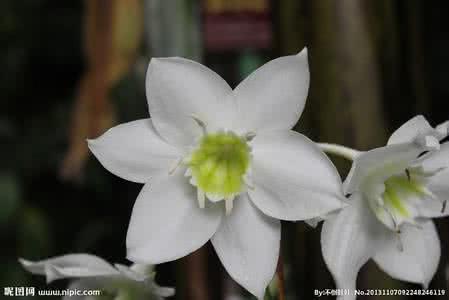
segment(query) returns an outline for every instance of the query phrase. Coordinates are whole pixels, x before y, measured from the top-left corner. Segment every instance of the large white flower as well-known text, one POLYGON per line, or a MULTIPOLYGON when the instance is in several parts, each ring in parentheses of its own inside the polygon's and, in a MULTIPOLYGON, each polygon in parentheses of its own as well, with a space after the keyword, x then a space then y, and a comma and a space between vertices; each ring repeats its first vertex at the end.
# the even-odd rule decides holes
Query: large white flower
POLYGON ((280 236, 280 220, 305 220, 322 215, 340 208, 342 193, 341 180, 334 166, 315 144, 302 135, 290 130, 297 122, 304 108, 309 84, 309 74, 306 49, 297 55, 282 57, 265 64, 232 90, 226 82, 214 72, 195 62, 180 58, 153 58, 148 68, 146 84, 149 110, 152 119, 139 120, 114 127, 98 139, 89 141, 89 147, 106 169, 122 178, 145 184, 135 204, 127 236, 128 258, 133 261, 156 264, 180 258, 199 248, 210 239, 225 268, 234 279, 257 297, 262 298, 266 287, 274 275, 278 257, 280 236))
POLYGON ((95 296, 89 295, 85 296, 81 294, 72 296, 68 295, 63 297, 64 300, 73 299, 86 300, 93 299, 116 300, 123 299, 146 300, 161 300, 167 297, 173 296, 175 292, 173 288, 163 287, 158 286, 154 281, 155 274, 151 265, 135 264, 129 267, 124 265, 116 264, 113 266, 101 258, 88 254, 70 254, 34 262, 23 259, 18 260, 26 270, 34 274, 42 275, 46 276, 47 283, 60 279, 69 278, 74 279, 69 285, 68 290, 75 292, 82 293, 95 290, 100 291, 100 295, 95 296))
MULTIPOLYGON (((350 156, 355 154, 354 164, 344 184, 344 191, 351 195, 348 201, 350 205, 339 212, 331 215, 324 223, 321 237, 323 256, 339 288, 355 290, 357 271, 372 257, 380 268, 394 278, 420 284, 427 287, 437 268, 440 256, 440 244, 437 232, 431 218, 447 216, 449 212, 445 203, 449 197, 449 143, 440 145, 439 141, 448 135, 448 122, 433 129, 422 116, 417 116, 400 127, 390 138, 387 146, 365 152, 355 153, 345 152, 350 156)), ((339 297, 343 299, 355 299, 354 294, 339 297)), ((335 152, 344 154, 345 150, 334 147, 335 152)), ((324 145, 325 149, 332 153, 332 146, 324 145)))

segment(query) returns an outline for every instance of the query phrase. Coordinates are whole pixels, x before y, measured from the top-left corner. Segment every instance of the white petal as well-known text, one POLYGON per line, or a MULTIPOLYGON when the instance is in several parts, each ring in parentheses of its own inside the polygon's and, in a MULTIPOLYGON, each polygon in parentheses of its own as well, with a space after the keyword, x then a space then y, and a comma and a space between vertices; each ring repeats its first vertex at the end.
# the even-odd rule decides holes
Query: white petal
POLYGON ((427 211, 434 213, 426 216, 433 217, 441 217, 449 215, 449 169, 446 169, 432 178, 428 185, 428 189, 436 196, 436 199, 426 199, 427 203, 427 211))
POLYGON ((446 196, 447 197, 438 199, 428 198, 421 200, 423 201, 422 205, 418 205, 417 208, 419 215, 419 217, 426 218, 437 218, 449 216, 449 199, 449 192, 447 192, 446 196), (443 202, 446 201, 446 203, 443 202))
POLYGON ((262 300, 266 289, 274 275, 278 259, 280 243, 280 222, 262 214, 257 208, 255 208, 246 195, 243 194, 235 200, 235 206, 230 215, 226 217, 216 233, 211 240, 216 251, 223 265, 234 280, 257 297, 262 300))
POLYGON ((417 207, 419 211, 419 216, 427 218, 435 218, 449 216, 449 169, 444 169, 431 177, 428 182, 426 187, 433 195, 433 197, 427 197, 421 201, 417 203, 417 207))
POLYGON ((430 217, 440 217, 449 215, 449 190, 449 143, 446 143, 441 146, 440 150, 431 152, 422 157, 422 166, 425 171, 432 172, 436 172, 436 174, 430 177, 426 187, 436 196, 436 199, 426 199, 421 208, 423 216, 430 217), (445 200, 447 204, 443 207, 445 200), (445 208, 444 212, 441 210, 445 208))
POLYGON ((125 277, 133 281, 143 282, 144 281, 149 278, 150 274, 146 274, 142 272, 138 272, 129 267, 125 265, 119 264, 114 264, 115 268, 125 277))
POLYGON ((414 226, 403 226, 400 236, 402 244, 403 251, 397 246, 398 238, 395 234, 391 233, 388 242, 383 244, 382 247, 374 257, 374 259, 381 269, 391 276, 396 279, 422 284, 426 289, 437 269, 440 257, 440 243, 436 229, 432 221, 426 221, 421 224, 421 229, 414 226))
POLYGON ((150 293, 149 297, 151 298, 153 295, 163 297, 169 297, 175 295, 175 289, 170 287, 162 287, 154 282, 153 274, 151 272, 154 266, 143 264, 133 264, 132 266, 128 266, 120 264, 115 264, 116 269, 120 271, 121 275, 123 276, 122 280, 124 279, 128 280, 135 281, 142 283, 142 286, 137 285, 135 286, 150 293))
POLYGON ((48 283, 55 280, 63 278, 102 276, 110 276, 119 274, 119 272, 103 259, 89 254, 70 254, 34 262, 20 258, 19 261, 26 270, 34 274, 45 275, 48 283))
POLYGON ((405 123, 394 132, 391 136, 388 141, 388 145, 394 144, 407 143, 413 142, 417 136, 421 135, 425 135, 432 132, 433 129, 426 119, 422 115, 418 115, 411 119, 405 123))
POLYGON ((175 288, 169 287, 162 287, 154 283, 152 286, 152 293, 158 296, 163 297, 170 297, 175 295, 175 288))
POLYGON ((336 283, 337 289, 347 289, 352 290, 350 294, 337 298, 343 300, 355 299, 353 292, 356 287, 356 283, 357 275, 360 269, 375 253, 377 248, 382 242, 386 232, 382 224, 377 221, 365 202, 366 201, 357 194, 353 194, 350 198, 350 205, 338 213, 328 217, 324 223, 321 235, 321 242, 323 257, 336 283))
POLYGON ((440 170, 445 168, 449 168, 449 143, 445 143, 441 145, 440 150, 427 153, 422 159, 422 167, 423 167, 425 171, 433 172, 434 171, 440 170))
POLYGON ((110 129, 100 137, 96 139, 88 141, 89 148, 105 168, 112 173, 120 177, 130 181, 142 183, 147 182, 151 177, 156 176, 161 173, 168 173, 171 165, 181 154, 176 148, 168 144, 159 137, 154 128, 150 119, 144 119, 118 125, 110 129))
POLYGON ((162 137, 173 144, 184 145, 190 145, 201 132, 200 128, 191 116, 198 118, 212 128, 223 127, 228 124, 235 112, 235 103, 232 96, 232 90, 226 82, 217 74, 203 65, 187 59, 172 57, 174 58, 153 58, 149 65, 146 80, 146 90, 150 114, 156 129, 162 137))
POLYGON ((153 274, 155 271, 155 267, 154 265, 144 264, 134 263, 128 268, 132 271, 142 275, 151 274, 153 274))
POLYGON ((284 220, 303 220, 321 216, 342 207, 341 199, 343 198, 341 179, 335 167, 324 153, 311 141, 304 136, 293 131, 271 131, 257 135, 253 141, 253 153, 252 176, 255 188, 247 190, 251 199, 259 209, 269 216, 284 220))
POLYGON ((307 96, 309 85, 309 72, 307 56, 307 50, 305 49, 297 55, 281 57, 271 61, 261 67, 249 76, 235 88, 234 93, 237 99, 238 111, 238 126, 243 132, 248 131, 257 131, 271 129, 291 129, 297 122, 304 108, 307 96))
POLYGON ((127 257, 132 261, 138 263, 156 264, 178 259, 196 250, 208 241, 216 231, 220 223, 222 211, 218 205, 211 205, 204 209, 200 209, 196 200, 196 192, 194 187, 190 185, 180 171, 170 176, 162 176, 154 179, 151 183, 144 186, 135 203, 132 214, 127 236, 127 257))
POLYGON ((436 128, 435 128, 439 136, 438 136, 440 140, 444 139, 445 138, 449 135, 449 121, 446 121, 436 126, 436 128))
POLYGON ((359 190, 362 183, 369 177, 370 180, 382 182, 387 178, 400 172, 404 172, 407 167, 416 160, 419 155, 423 150, 421 147, 414 143, 407 143, 403 144, 396 144, 378 148, 365 152, 363 152, 355 158, 350 171, 343 185, 345 195, 359 190))

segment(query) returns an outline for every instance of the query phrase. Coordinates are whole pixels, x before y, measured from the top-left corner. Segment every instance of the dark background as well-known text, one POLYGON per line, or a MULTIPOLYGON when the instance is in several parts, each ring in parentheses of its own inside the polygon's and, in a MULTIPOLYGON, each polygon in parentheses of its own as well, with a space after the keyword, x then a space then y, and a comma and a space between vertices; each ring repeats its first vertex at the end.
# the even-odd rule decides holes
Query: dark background
MULTIPOLYGON (((151 56, 184 56, 200 59, 234 85, 259 65, 275 57, 299 52, 304 46, 308 47, 311 72, 311 85, 307 105, 297 129, 317 141, 338 143, 364 150, 383 145, 393 130, 416 114, 424 114, 433 126, 449 118, 449 1, 340 0, 294 0, 274 1, 261 13, 257 11, 256 18, 268 23, 271 29, 269 45, 237 45, 224 49, 213 49, 207 46, 202 36, 207 11, 196 1, 159 1, 160 14, 149 11, 149 2, 112 0, 74 1, 39 0, 2 0, 0 4, 0 249, 0 287, 19 286, 46 287, 44 278, 28 274, 17 264, 17 258, 39 259, 74 252, 90 252, 113 262, 125 263, 125 237, 132 206, 141 186, 113 176, 94 159, 86 156, 84 139, 96 137, 109 126, 147 116, 144 88, 144 71, 151 56), (123 16, 125 22, 108 19, 111 10, 119 1, 144 14, 139 20, 123 16), (118 31, 120 26, 128 28, 123 39, 110 47, 98 42, 118 31), (94 25, 86 25, 87 12, 96 6, 94 25), (155 32, 161 33, 164 41, 155 39, 155 32), (115 72, 104 65, 119 66, 115 72), (183 47, 172 47, 178 41, 183 47), (173 33, 183 29, 179 36, 173 33)), ((319 229, 312 229, 300 222, 283 224, 283 249, 288 299, 313 299, 313 289, 333 288, 333 282, 322 260, 319 241, 319 229)), ((158 282, 178 288, 178 299, 221 299, 234 288, 209 245, 193 255, 158 267, 158 282)), ((419 286, 392 280, 370 263, 359 273, 358 288, 420 288, 419 286)), ((430 289, 449 289, 445 273, 449 259, 449 224, 447 220, 436 220, 442 244, 442 255, 439 269, 431 284, 430 289)), ((348 161, 334 160, 344 178, 349 167, 348 161)), ((51 286, 63 289, 67 282, 58 282, 51 286)), ((252 19, 251 11, 242 15, 252 19)), ((393 299, 416 299, 397 296, 393 299)))

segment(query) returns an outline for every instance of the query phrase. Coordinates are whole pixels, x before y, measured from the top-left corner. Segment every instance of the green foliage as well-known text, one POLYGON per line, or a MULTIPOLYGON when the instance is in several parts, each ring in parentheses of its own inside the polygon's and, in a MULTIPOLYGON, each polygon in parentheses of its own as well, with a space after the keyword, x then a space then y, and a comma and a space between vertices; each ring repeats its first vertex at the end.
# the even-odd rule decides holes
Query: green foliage
POLYGON ((5 174, 0 174, 0 193, 1 197, 0 206, 0 230, 3 230, 7 226, 8 222, 11 222, 18 209, 21 204, 21 187, 18 181, 17 177, 7 173, 5 174))

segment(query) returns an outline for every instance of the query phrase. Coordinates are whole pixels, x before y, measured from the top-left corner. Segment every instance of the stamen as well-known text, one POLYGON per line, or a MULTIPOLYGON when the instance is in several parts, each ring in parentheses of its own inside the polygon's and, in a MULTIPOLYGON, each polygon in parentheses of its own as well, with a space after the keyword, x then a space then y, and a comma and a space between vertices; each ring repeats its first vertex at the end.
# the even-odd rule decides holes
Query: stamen
POLYGON ((194 115, 191 115, 191 117, 198 125, 202 130, 203 135, 206 135, 207 134, 207 130, 205 122, 204 122, 198 117, 194 115))
MULTIPOLYGON (((250 175, 251 153, 251 149, 242 135, 238 135, 230 131, 219 130, 219 131, 206 134, 198 141, 198 145, 191 151, 184 161, 187 169, 185 176, 190 177, 190 183, 197 188, 197 200, 200 207, 204 209, 206 199, 212 202, 225 201, 225 205, 226 215, 230 214, 233 208, 233 204, 234 198, 243 192, 247 192, 247 186, 254 187, 249 179, 245 176, 250 175)), ((205 131, 205 124, 193 116, 192 117, 205 131)))
POLYGON ((390 217, 393 223, 393 225, 395 229, 399 234, 400 231, 398 225, 398 223, 395 218, 393 214, 389 211, 385 205, 382 206, 382 207, 384 210, 390 217))
POLYGON ((183 159, 181 158, 177 158, 173 163, 169 169, 169 175, 172 175, 177 169, 181 163, 183 159))
POLYGON ((225 198, 225 205, 226 215, 230 215, 231 211, 232 211, 233 207, 234 196, 229 197, 225 198))
POLYGON ((197 200, 200 208, 205 208, 205 193, 199 189, 197 189, 197 200))
POLYGON ((255 138, 256 134, 255 132, 248 132, 246 133, 245 133, 244 137, 247 142, 249 142, 253 140, 255 138))

